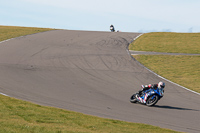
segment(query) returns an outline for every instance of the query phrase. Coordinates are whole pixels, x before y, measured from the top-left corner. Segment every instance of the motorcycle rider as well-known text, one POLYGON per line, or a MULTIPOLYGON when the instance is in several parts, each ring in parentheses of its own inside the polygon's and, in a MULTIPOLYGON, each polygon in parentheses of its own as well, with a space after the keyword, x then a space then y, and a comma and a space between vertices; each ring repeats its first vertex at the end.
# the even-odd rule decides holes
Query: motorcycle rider
POLYGON ((141 99, 141 97, 143 94, 143 92, 149 89, 158 89, 163 92, 164 92, 165 84, 165 83, 161 81, 157 84, 153 84, 145 85, 146 86, 142 85, 141 88, 142 86, 142 90, 139 91, 139 95, 137 95, 138 99, 141 99))
POLYGON ((114 26, 112 24, 110 27, 111 32, 115 32, 114 26))

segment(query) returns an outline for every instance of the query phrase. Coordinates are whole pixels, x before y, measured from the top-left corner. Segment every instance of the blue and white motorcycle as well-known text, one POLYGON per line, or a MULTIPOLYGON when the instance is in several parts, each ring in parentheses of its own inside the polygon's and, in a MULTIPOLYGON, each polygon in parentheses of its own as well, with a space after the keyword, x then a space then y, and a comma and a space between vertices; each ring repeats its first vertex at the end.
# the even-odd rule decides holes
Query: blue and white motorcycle
POLYGON ((133 103, 138 103, 136 102, 144 104, 148 106, 152 106, 154 105, 163 97, 164 89, 157 89, 151 88, 149 89, 144 91, 140 91, 137 93, 133 94, 130 98, 130 102, 133 103))

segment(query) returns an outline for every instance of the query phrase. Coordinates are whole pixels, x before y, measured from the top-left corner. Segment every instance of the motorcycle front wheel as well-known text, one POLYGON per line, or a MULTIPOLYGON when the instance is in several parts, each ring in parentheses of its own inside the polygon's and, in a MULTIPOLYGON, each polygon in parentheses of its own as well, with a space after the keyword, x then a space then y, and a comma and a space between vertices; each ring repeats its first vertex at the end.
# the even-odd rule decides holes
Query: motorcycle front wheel
POLYGON ((130 99, 131 104, 132 103, 136 103, 137 101, 136 96, 135 98, 136 94, 133 94, 130 99))
POLYGON ((155 105, 158 101, 159 99, 158 95, 153 95, 151 96, 147 99, 146 104, 147 106, 151 106, 155 105))

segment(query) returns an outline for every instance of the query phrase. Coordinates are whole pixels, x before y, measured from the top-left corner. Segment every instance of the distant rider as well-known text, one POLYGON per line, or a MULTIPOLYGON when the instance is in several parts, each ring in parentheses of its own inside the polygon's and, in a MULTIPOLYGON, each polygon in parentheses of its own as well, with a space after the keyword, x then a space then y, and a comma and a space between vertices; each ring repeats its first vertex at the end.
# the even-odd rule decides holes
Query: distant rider
POLYGON ((111 32, 115 32, 115 29, 113 25, 111 25, 110 28, 111 32))

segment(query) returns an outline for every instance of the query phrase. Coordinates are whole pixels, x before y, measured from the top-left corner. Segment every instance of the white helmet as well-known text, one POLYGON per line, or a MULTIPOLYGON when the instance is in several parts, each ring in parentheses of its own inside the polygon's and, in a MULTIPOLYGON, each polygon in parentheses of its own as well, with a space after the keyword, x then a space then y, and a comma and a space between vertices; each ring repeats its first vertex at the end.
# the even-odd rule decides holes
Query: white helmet
POLYGON ((158 84, 158 88, 160 89, 165 87, 165 83, 160 81, 158 84))

